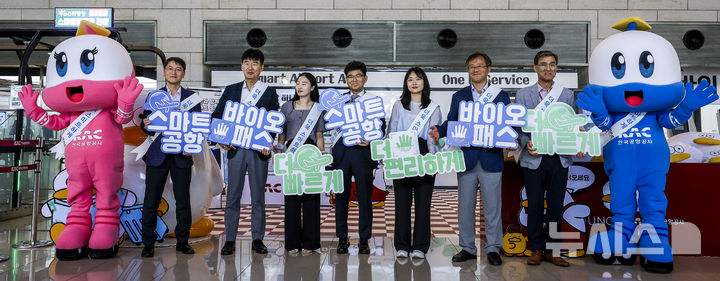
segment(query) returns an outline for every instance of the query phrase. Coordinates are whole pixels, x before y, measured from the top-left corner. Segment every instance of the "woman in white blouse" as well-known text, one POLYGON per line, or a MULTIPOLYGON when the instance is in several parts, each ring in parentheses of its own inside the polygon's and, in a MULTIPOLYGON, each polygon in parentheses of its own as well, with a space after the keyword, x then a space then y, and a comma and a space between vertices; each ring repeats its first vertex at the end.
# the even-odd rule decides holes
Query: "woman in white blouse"
MULTIPOLYGON (((393 186, 395 193, 395 222, 394 245, 396 249, 398 258, 406 258, 410 257, 422 260, 429 248, 431 235, 430 224, 430 208, 435 179, 435 175, 426 175, 393 180, 393 186), (413 234, 411 240, 411 209, 413 197, 415 201, 415 222, 413 234)), ((419 114, 426 109, 431 110, 430 117, 423 120, 423 124, 416 130, 420 154, 435 153, 440 150, 438 143, 428 136, 428 127, 441 124, 441 112, 439 107, 430 101, 430 85, 425 73, 420 67, 413 67, 407 71, 404 82, 403 91, 399 100, 395 102, 389 122, 388 133, 403 131, 409 130, 419 114)))

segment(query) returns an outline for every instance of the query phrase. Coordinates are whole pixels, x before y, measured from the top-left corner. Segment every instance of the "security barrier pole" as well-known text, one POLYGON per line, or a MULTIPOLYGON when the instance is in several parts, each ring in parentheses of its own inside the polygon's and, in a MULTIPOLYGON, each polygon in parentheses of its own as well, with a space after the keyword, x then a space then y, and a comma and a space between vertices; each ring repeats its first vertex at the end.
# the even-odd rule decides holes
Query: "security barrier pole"
POLYGON ((50 246, 54 243, 51 241, 37 241, 37 228, 39 196, 39 186, 41 167, 41 161, 43 145, 43 138, 38 138, 38 144, 36 150, 35 171, 33 196, 32 211, 31 234, 31 241, 21 241, 13 245, 13 248, 18 249, 30 249, 50 246))

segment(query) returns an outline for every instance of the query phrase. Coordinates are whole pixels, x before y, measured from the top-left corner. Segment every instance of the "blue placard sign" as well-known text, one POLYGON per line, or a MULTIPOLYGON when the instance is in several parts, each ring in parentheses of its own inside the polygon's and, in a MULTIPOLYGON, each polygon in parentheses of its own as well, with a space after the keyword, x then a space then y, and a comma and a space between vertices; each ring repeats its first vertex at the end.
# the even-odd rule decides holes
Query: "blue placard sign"
POLYGON ((169 93, 161 90, 157 90, 150 93, 147 101, 143 107, 144 109, 153 111, 147 118, 152 122, 145 127, 149 131, 162 132, 161 149, 164 153, 173 154, 177 154, 182 152, 192 154, 198 154, 202 152, 203 148, 203 143, 210 132, 210 122, 212 118, 210 113, 180 111, 178 108, 181 102, 173 101, 169 93))
POLYGON ((362 140, 369 142, 375 140, 381 139, 383 135, 381 118, 385 118, 385 111, 382 98, 378 97, 373 97, 349 103, 345 102, 349 100, 350 95, 342 95, 336 90, 331 88, 325 90, 321 96, 320 101, 321 109, 327 111, 324 117, 326 121, 326 130, 341 128, 344 145, 355 145, 362 140))
POLYGON ((285 117, 280 111, 269 111, 264 108, 260 108, 237 102, 227 101, 224 111, 222 119, 213 118, 211 126, 212 132, 209 137, 210 141, 238 147, 260 151, 264 149, 269 149, 274 140, 271 133, 279 134, 283 132, 282 126, 285 122, 285 117))
POLYGON ((527 112, 526 107, 520 104, 512 103, 508 105, 501 103, 486 103, 467 101, 460 101, 459 108, 458 121, 452 121, 448 122, 447 136, 447 144, 453 146, 468 147, 472 146, 477 147, 491 148, 495 147, 506 148, 516 148, 518 133, 511 127, 521 127, 526 125, 525 116, 527 112))

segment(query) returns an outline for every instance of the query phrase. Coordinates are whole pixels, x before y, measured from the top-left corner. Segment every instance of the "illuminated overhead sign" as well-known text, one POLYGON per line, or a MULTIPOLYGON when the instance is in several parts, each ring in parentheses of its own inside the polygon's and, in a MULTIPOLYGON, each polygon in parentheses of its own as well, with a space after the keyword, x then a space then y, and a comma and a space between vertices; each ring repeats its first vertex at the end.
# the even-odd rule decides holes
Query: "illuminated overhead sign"
POLYGON ((84 20, 105 27, 113 27, 113 8, 55 8, 55 27, 78 27, 83 19, 84 20))

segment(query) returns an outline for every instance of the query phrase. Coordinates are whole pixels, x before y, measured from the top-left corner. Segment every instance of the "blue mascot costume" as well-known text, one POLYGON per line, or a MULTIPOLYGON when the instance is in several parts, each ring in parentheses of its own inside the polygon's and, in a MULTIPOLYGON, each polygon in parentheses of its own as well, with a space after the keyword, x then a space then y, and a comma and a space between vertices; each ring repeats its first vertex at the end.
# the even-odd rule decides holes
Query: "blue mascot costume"
POLYGON ((683 86, 678 56, 671 44, 663 38, 648 31, 651 27, 640 18, 627 18, 617 23, 612 27, 623 32, 610 36, 599 44, 592 53, 589 65, 589 86, 584 88, 576 103, 579 107, 592 112, 592 120, 599 128, 605 131, 604 166, 610 180, 610 209, 613 215, 611 230, 590 237, 588 251, 599 264, 611 264, 618 260, 621 264, 632 265, 638 253, 642 267, 649 272, 668 273, 673 270, 673 257, 668 237, 668 225, 665 221, 667 199, 664 193, 670 153, 662 127, 674 128, 686 122, 694 111, 718 98, 713 87, 703 80, 694 90, 691 83, 683 86), (635 217, 638 209, 643 222, 636 226, 635 217))

